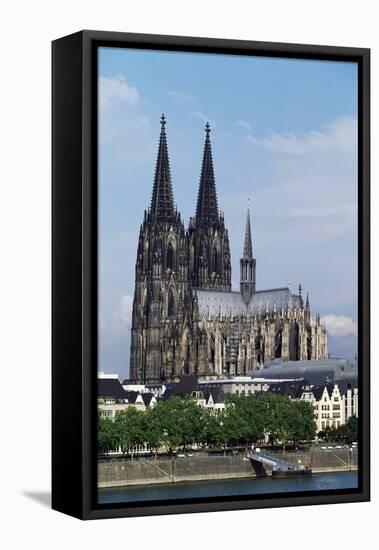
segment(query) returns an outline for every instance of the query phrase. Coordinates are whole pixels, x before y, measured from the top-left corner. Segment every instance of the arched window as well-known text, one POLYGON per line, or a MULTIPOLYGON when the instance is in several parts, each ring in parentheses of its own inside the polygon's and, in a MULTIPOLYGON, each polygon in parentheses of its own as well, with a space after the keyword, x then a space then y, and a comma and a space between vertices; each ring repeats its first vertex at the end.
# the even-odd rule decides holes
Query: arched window
POLYGON ((171 317, 175 314, 175 299, 173 293, 173 292, 170 288, 168 296, 168 316, 171 317))
POLYGON ((310 328, 308 328, 307 335, 307 359, 310 360, 311 360, 312 356, 312 339, 311 332, 310 328))
POLYGON ((149 266, 149 243, 147 239, 146 239, 144 243, 143 252, 143 266, 145 270, 147 270, 149 266))
POLYGON ((211 353, 210 358, 210 369, 213 373, 215 369, 215 351, 213 346, 212 345, 210 352, 211 353))
POLYGON ((299 328, 297 322, 290 327, 289 342, 289 359, 292 360, 299 360, 300 356, 299 349, 299 328))
POLYGON ((218 273, 218 253, 216 247, 215 247, 213 251, 213 267, 212 271, 216 273, 218 273))
POLYGON ((283 330, 279 329, 275 336, 275 352, 274 354, 275 358, 281 358, 282 352, 282 331, 283 330))
POLYGON ((171 242, 169 242, 167 250, 167 268, 172 270, 174 266, 174 250, 171 242))
POLYGON ((186 339, 184 353, 184 374, 187 375, 189 374, 189 370, 190 354, 190 342, 188 338, 188 336, 186 339))
POLYGON ((195 247, 193 243, 192 243, 190 247, 189 264, 190 269, 189 274, 190 272, 191 276, 194 270, 195 254, 195 247))

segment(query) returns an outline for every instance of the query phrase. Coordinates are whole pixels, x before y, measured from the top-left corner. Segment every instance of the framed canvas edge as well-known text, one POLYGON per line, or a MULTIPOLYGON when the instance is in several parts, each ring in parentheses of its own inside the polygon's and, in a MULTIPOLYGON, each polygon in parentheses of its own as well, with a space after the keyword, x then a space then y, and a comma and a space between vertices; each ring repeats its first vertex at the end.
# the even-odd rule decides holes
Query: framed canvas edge
MULTIPOLYGON (((82 283, 82 359, 80 375, 82 416, 80 426, 81 448, 80 463, 82 479, 79 498, 80 502, 75 512, 59 509, 82 519, 92 519, 248 509, 368 501, 370 497, 370 303, 370 207, 369 203, 370 189, 370 49, 361 48, 272 43, 224 39, 185 37, 92 31, 82 31, 72 36, 80 36, 82 41, 82 150, 81 171, 82 201, 82 271, 80 275, 82 283), (359 472, 362 490, 358 492, 354 490, 340 494, 321 494, 288 496, 277 494, 270 498, 235 499, 206 502, 147 502, 142 506, 126 506, 100 507, 96 504, 96 456, 93 452, 96 435, 96 373, 93 368, 94 362, 95 344, 97 340, 97 314, 94 298, 97 294, 96 244, 93 237, 97 228, 97 203, 93 188, 93 181, 97 148, 96 130, 93 123, 96 118, 97 106, 93 100, 93 85, 97 74, 94 52, 98 46, 111 43, 121 46, 180 50, 238 54, 243 50, 245 55, 276 55, 280 57, 338 59, 358 62, 361 73, 360 83, 359 174, 359 251, 361 267, 359 281, 359 350, 360 401, 360 421, 359 472)), ((53 43, 67 40, 63 38, 53 43)))

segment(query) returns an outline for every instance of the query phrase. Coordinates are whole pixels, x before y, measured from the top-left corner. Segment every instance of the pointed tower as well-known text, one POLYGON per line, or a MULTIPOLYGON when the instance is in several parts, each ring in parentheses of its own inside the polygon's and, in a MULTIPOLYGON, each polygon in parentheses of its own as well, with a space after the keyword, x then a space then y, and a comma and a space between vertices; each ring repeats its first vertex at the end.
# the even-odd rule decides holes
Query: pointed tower
POLYGON ((205 140, 201 174, 198 195, 196 213, 196 221, 198 226, 208 227, 214 224, 217 224, 219 220, 219 215, 213 164, 210 136, 210 126, 207 122, 205 129, 206 136, 205 140))
POLYGON ((214 289, 226 291, 231 290, 231 270, 230 251, 228 233, 225 227, 223 217, 219 210, 218 205, 210 136, 210 126, 208 122, 205 127, 205 140, 200 180, 195 217, 191 218, 189 229, 189 257, 190 279, 193 287, 204 289, 214 289))
POLYGON ((183 321, 189 300, 187 239, 184 227, 179 214, 175 209, 173 195, 166 132, 166 119, 162 114, 160 136, 150 208, 145 214, 140 230, 135 271, 135 288, 132 318, 130 363, 130 376, 136 383, 154 382, 174 379, 183 365, 179 354, 178 329, 183 321))
POLYGON ((169 222, 174 220, 175 214, 169 160, 166 132, 165 130, 166 122, 165 116, 162 113, 161 122, 161 130, 158 151, 155 174, 150 211, 151 215, 155 222, 169 222))
POLYGON ((305 313, 305 317, 308 323, 310 322, 311 313, 310 310, 309 293, 307 292, 306 298, 305 313))
POLYGON ((250 208, 248 207, 247 211, 245 233, 243 255, 240 261, 240 290, 244 301, 247 305, 256 289, 256 260, 253 256, 250 216, 250 208))

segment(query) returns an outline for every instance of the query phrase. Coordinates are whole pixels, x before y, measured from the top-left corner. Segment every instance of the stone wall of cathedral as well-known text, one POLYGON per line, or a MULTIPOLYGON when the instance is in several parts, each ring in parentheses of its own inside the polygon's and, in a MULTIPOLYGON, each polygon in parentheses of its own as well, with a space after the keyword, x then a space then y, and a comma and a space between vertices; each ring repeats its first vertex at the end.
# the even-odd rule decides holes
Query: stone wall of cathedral
POLYGON ((214 373, 221 376, 230 375, 244 375, 250 371, 256 370, 263 364, 280 358, 284 361, 295 360, 327 359, 327 338, 325 329, 321 324, 319 318, 307 320, 307 313, 305 309, 292 309, 283 311, 268 313, 260 317, 254 316, 208 316, 199 320, 196 325, 195 338, 197 333, 205 335, 207 345, 202 347, 203 356, 199 357, 197 373, 203 375, 214 373))
POLYGON ((162 222, 157 224, 150 213, 146 213, 140 232, 135 273, 135 291, 133 304, 130 365, 132 378, 142 382, 178 376, 178 349, 184 325, 188 322, 191 308, 188 279, 188 250, 186 234, 179 215, 170 223, 162 222))

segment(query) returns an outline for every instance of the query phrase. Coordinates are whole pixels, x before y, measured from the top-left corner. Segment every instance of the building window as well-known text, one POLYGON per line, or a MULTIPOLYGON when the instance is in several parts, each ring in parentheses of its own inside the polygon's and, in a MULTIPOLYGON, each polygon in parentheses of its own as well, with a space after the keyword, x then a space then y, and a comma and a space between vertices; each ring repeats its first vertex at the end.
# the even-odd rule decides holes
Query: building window
POLYGON ((167 253, 167 269, 168 269, 172 270, 174 266, 174 251, 171 242, 168 244, 167 253))
POLYGON ((218 264, 219 262, 218 257, 218 253, 216 248, 214 248, 213 253, 213 271, 214 273, 218 273, 218 264))
POLYGON ((170 288, 168 296, 168 316, 171 317, 174 315, 175 311, 175 301, 173 293, 173 292, 170 288))

